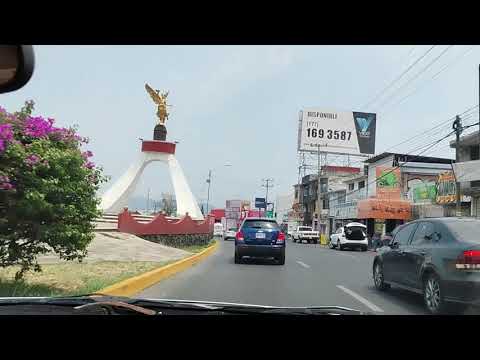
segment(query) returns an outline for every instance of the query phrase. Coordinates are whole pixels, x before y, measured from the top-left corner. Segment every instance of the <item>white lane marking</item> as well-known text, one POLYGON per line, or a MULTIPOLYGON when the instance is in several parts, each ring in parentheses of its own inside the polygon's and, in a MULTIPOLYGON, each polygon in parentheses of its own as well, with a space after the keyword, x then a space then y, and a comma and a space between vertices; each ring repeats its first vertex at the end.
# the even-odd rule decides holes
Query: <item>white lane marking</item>
POLYGON ((356 256, 349 254, 338 252, 334 252, 339 255, 344 256, 355 259, 355 260, 359 261, 359 260, 356 256))
POLYGON ((296 261, 298 264, 305 268, 310 268, 310 266, 301 261, 296 261))
POLYGON ((357 300, 362 303, 373 311, 378 312, 384 312, 383 310, 363 297, 351 290, 341 285, 337 285, 338 288, 351 296, 357 300))

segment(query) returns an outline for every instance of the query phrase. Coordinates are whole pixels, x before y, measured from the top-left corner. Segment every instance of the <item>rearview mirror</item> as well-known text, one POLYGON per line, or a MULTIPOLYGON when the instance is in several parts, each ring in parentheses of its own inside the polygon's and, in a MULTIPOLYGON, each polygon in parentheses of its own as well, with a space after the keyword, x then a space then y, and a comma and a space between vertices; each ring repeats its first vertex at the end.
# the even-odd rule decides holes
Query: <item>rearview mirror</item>
POLYGON ((22 46, 18 45, 0 45, 0 93, 5 93, 17 90, 24 86, 30 79, 33 73, 34 65, 34 60, 33 47, 24 45, 22 46))

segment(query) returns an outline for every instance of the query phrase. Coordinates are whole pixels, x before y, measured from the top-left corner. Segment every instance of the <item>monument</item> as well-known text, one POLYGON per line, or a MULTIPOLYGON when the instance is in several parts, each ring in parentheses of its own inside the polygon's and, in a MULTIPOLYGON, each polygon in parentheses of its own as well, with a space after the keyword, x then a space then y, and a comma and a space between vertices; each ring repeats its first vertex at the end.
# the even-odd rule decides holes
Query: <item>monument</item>
POLYGON ((129 198, 134 191, 137 184, 146 166, 153 162, 159 162, 167 164, 171 180, 173 185, 177 206, 177 216, 181 217, 187 214, 194 220, 205 220, 201 212, 197 202, 191 191, 187 181, 179 164, 175 156, 176 147, 176 143, 166 141, 167 132, 166 125, 166 121, 169 117, 167 99, 169 91, 162 93, 158 90, 154 90, 147 84, 145 84, 145 89, 157 106, 157 114, 158 122, 154 128, 153 140, 142 140, 141 151, 138 158, 114 184, 103 194, 100 207, 104 213, 112 213, 117 214, 127 207, 129 198))

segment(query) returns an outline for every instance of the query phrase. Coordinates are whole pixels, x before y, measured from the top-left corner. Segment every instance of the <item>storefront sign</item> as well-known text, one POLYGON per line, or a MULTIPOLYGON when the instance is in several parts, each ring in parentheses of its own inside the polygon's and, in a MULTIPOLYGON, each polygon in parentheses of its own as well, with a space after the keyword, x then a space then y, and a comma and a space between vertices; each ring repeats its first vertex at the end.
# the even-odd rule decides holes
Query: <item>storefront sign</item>
POLYGON ((413 203, 433 203, 436 201, 437 191, 436 184, 432 182, 422 183, 414 185, 411 190, 413 195, 413 203))
POLYGON ((453 172, 449 171, 444 173, 439 174, 438 179, 436 185, 436 192, 437 190, 436 199, 437 204, 445 204, 452 203, 456 201, 456 189, 455 178, 453 172))
POLYGON ((392 200, 400 199, 401 189, 400 190, 401 180, 401 175, 400 168, 380 167, 376 167, 376 197, 380 199, 394 199, 392 200))
POLYGON ((409 220, 411 217, 411 205, 409 201, 399 200, 394 200, 376 199, 373 198, 369 199, 362 200, 358 202, 358 219, 366 219, 370 218, 377 219, 388 219, 409 220))

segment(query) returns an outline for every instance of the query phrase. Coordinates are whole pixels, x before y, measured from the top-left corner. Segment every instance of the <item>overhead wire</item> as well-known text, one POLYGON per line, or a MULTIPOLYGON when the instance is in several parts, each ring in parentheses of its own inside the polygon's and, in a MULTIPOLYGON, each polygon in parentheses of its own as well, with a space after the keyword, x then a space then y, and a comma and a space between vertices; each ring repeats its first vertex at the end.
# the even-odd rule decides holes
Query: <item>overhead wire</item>
POLYGON ((364 106, 362 108, 366 109, 367 107, 373 103, 383 94, 389 89, 407 73, 418 63, 425 57, 434 49, 436 45, 433 45, 425 52, 419 57, 398 76, 393 80, 375 96, 374 96, 372 100, 370 101, 364 106))
POLYGON ((380 108, 386 104, 393 98, 394 98, 396 93, 415 80, 437 61, 448 51, 453 47, 453 45, 449 45, 438 55, 433 59, 413 77, 410 79, 405 83, 396 89, 387 99, 380 103, 379 108, 380 108))
POLYGON ((430 83, 437 78, 440 74, 453 65, 463 58, 466 55, 474 48, 474 46, 470 46, 469 48, 458 56, 454 58, 451 62, 446 65, 436 73, 428 80, 421 85, 416 88, 411 92, 392 105, 386 107, 389 108, 393 108, 400 104, 417 92, 421 89, 426 85, 430 83))
MULTIPOLYGON (((425 130, 420 133, 401 142, 391 146, 384 150, 383 152, 387 152, 392 149, 399 146, 412 141, 412 140, 427 134, 428 133, 435 130, 435 129, 448 123, 450 124, 454 119, 455 121, 455 116, 436 124, 431 128, 425 130)), ((463 115, 467 116, 469 112, 471 112, 480 106, 478 104, 473 106, 459 114, 459 116, 463 116, 463 115)))

